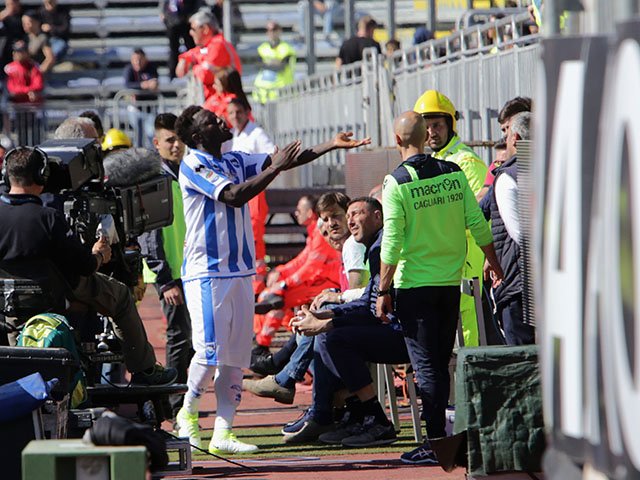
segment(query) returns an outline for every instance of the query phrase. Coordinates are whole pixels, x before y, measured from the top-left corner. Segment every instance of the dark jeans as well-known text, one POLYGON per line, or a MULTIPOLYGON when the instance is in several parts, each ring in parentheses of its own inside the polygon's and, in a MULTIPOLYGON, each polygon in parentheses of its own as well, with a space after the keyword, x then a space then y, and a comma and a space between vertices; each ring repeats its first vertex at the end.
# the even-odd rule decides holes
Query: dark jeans
POLYGON ((175 70, 178 62, 178 58, 180 43, 180 39, 182 39, 187 49, 194 48, 195 45, 193 40, 189 33, 190 26, 188 22, 180 23, 167 28, 167 34, 169 41, 169 45, 170 49, 168 62, 169 74, 170 78, 175 78, 175 70))
MULTIPOLYGON (((157 284, 155 289, 158 291, 163 312, 167 322, 166 337, 167 335, 166 352, 166 363, 167 367, 175 367, 178 373, 176 383, 186 384, 187 380, 187 371, 194 352, 192 348, 192 336, 191 323, 186 303, 177 306, 168 304, 164 299, 157 284)), ((183 395, 172 395, 169 400, 171 405, 174 416, 181 407, 183 402, 183 395)), ((181 280, 175 280, 180 288, 184 297, 184 292, 181 280)))
POLYGON ((437 438, 446 436, 445 427, 445 413, 448 401, 450 379, 448 367, 454 344, 459 312, 460 286, 426 286, 409 289, 398 289, 396 297, 396 310, 403 328, 408 353, 415 371, 423 406, 423 417, 426 421, 428 438, 437 438))
POLYGON ((325 425, 331 423, 333 419, 333 402, 334 392, 338 390, 342 385, 339 379, 332 371, 335 368, 329 368, 322 359, 327 357, 326 346, 327 334, 323 333, 314 337, 313 368, 314 375, 313 386, 312 406, 310 408, 311 415, 316 422, 325 425))
POLYGON ((508 301, 497 306, 497 316, 502 325, 504 332, 507 345, 515 346, 520 345, 535 344, 535 330, 533 326, 524 323, 524 319, 522 299, 522 295, 520 294, 508 301))
POLYGON ((409 358, 402 331, 397 324, 395 326, 382 324, 376 318, 372 323, 364 325, 339 327, 332 330, 327 333, 325 354, 330 358, 323 358, 324 362, 344 384, 351 393, 355 392, 373 382, 367 362, 390 364, 407 363, 409 358))

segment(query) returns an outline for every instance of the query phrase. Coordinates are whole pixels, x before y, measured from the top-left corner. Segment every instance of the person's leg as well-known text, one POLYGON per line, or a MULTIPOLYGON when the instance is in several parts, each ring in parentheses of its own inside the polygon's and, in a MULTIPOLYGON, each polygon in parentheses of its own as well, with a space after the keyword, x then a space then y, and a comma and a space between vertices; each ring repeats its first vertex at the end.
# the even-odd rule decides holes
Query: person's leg
POLYGON ((444 312, 439 297, 444 291, 452 290, 451 297, 459 299, 459 287, 425 287, 410 289, 399 289, 397 295, 397 312, 402 325, 408 352, 417 378, 423 406, 423 416, 427 425, 428 438, 438 438, 446 435, 445 428, 445 418, 446 402, 443 406, 441 389, 448 375, 448 361, 442 361, 446 351, 451 352, 455 335, 459 305, 459 300, 455 301, 455 310, 451 318, 445 318, 451 315, 449 304, 444 312), (443 343, 451 341, 451 345, 443 345, 443 343))
POLYGON ((52 51, 55 58, 56 64, 63 60, 66 55, 68 48, 68 42, 62 38, 56 37, 50 37, 49 40, 52 51))
POLYGON ((180 38, 182 35, 182 25, 174 25, 176 26, 167 27, 167 35, 169 42, 169 56, 167 64, 169 69, 169 75, 170 79, 176 78, 175 71, 178 61, 180 42, 180 38))
POLYGON ((192 343, 195 351, 190 364, 187 381, 188 390, 184 397, 184 404, 176 416, 179 435, 183 437, 188 437, 191 444, 200 447, 200 437, 198 423, 199 401, 211 382, 216 370, 215 350, 207 347, 215 344, 215 331, 213 321, 213 306, 210 279, 189 281, 184 284, 185 299, 189 310, 192 328, 192 343))
POLYGON ((333 32, 333 28, 334 16, 336 16, 339 10, 340 6, 340 2, 333 0, 325 0, 325 9, 323 17, 323 35, 328 36, 333 32))
POLYGON ((274 366, 280 370, 290 361, 291 357, 295 351, 298 347, 298 340, 296 334, 292 333, 287 342, 283 346, 282 348, 273 354, 273 360, 274 366))
MULTIPOLYGON (((460 312, 465 346, 479 346, 479 337, 478 324, 475 306, 475 300, 473 296, 461 294, 460 303, 460 312)), ((470 279, 475 277, 482 279, 483 275, 484 255, 482 251, 477 245, 472 237, 468 233, 467 240, 467 255, 463 269, 463 278, 470 279)), ((482 281, 480 284, 482 289, 482 281)))
POLYGON ((314 337, 308 337, 300 335, 296 337, 298 341, 296 350, 293 353, 289 361, 279 373, 275 377, 277 383, 282 386, 287 388, 291 388, 295 387, 295 383, 303 380, 306 373, 313 359, 313 353, 314 337))
MULTIPOLYGON (((167 325, 166 334, 167 338, 166 349, 166 365, 175 368, 178 373, 176 383, 186 383, 187 379, 187 373, 193 353, 191 341, 192 336, 191 323, 186 303, 181 305, 171 305, 165 302, 161 294, 160 299, 163 312, 167 321, 167 325)), ((183 395, 172 395, 169 400, 172 407, 173 415, 177 414, 183 403, 183 395)), ((176 281, 183 292, 184 299, 184 291, 181 280, 176 281)))
POLYGON ((214 314, 215 346, 215 355, 219 368, 215 381, 217 404, 217 414, 214 431, 209 447, 211 453, 243 453, 255 451, 258 447, 240 441, 233 436, 232 429, 236 409, 240 402, 242 393, 242 368, 246 368, 250 365, 252 337, 253 293, 251 277, 212 279, 212 296, 216 301, 216 310, 214 314))
POLYGON ((500 317, 504 331, 507 345, 525 345, 535 343, 535 327, 524 323, 524 317, 522 299, 521 294, 498 306, 498 316, 500 317))
POLYGON ((78 285, 73 292, 75 299, 91 307, 100 313, 110 318, 116 336, 122 343, 126 366, 129 371, 135 373, 150 369, 155 365, 156 359, 153 348, 148 342, 144 326, 136 308, 133 298, 128 288, 121 282, 100 273, 96 273, 88 277, 81 277, 78 285))

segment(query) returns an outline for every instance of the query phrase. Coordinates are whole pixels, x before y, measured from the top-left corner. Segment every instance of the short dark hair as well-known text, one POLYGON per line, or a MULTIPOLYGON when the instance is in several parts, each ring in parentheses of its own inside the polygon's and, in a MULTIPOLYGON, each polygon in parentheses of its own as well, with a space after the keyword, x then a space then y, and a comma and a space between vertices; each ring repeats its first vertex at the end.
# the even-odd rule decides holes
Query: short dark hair
POLYGON ((26 146, 20 146, 10 152, 4 157, 4 163, 3 167, 9 180, 12 185, 27 186, 34 185, 39 172, 43 166, 43 162, 47 160, 42 158, 43 153, 39 150, 26 146), (33 153, 38 152, 38 154, 33 153))
POLYGON ((24 12, 23 15, 39 22, 43 22, 41 16, 38 11, 34 9, 31 9, 24 12))
POLYGON ((316 210, 319 213, 326 210, 337 207, 345 211, 346 212, 348 205, 350 200, 348 196, 341 192, 327 192, 321 196, 318 200, 316 210))
POLYGON ((501 124, 506 122, 510 118, 516 114, 522 112, 531 112, 532 108, 532 101, 530 97, 522 97, 518 96, 507 101, 502 108, 499 113, 498 118, 498 122, 501 124))
POLYGON ((247 102, 243 101, 241 98, 237 97, 234 98, 233 98, 229 101, 229 105, 231 105, 232 104, 242 108, 245 111, 250 111, 251 109, 247 102))
POLYGON ((195 125, 192 117, 204 109, 202 107, 195 105, 191 105, 184 110, 177 119, 175 123, 175 132, 182 141, 184 143, 191 148, 195 148, 197 146, 193 140, 193 135, 196 131, 196 125, 195 125))
POLYGON ((90 119, 93 123, 97 133, 99 137, 104 137, 104 129, 101 120, 99 116, 96 112, 91 110, 88 110, 83 112, 78 116, 81 117, 90 119))
POLYGON ((154 127, 155 131, 162 129, 170 130, 171 131, 175 131, 175 125, 178 117, 172 113, 162 113, 155 116, 154 127))
POLYGON ((136 54, 147 57, 145 52, 142 48, 138 47, 133 50, 133 54, 136 54))
POLYGON ((353 204, 362 202, 367 204, 370 211, 374 211, 379 210, 382 214, 383 208, 380 202, 376 199, 372 197, 368 196, 362 196, 354 199, 349 202, 347 206, 351 206, 353 204))

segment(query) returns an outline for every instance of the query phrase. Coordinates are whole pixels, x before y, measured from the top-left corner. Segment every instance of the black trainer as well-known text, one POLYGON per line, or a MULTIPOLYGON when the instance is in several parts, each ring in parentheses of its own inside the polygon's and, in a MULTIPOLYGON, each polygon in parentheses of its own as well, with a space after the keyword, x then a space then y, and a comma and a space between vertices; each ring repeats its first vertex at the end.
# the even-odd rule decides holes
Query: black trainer
POLYGON ((273 361, 273 355, 269 353, 270 354, 264 355, 260 355, 252 356, 251 360, 250 369, 257 374, 264 376, 273 375, 277 374, 280 370, 276 367, 273 361))
POLYGON ((335 430, 324 433, 319 436, 319 440, 324 443, 340 445, 344 439, 362 433, 363 427, 361 423, 354 420, 350 411, 346 411, 337 426, 335 430))
POLYGON ((420 446, 409 452, 402 454, 400 458, 402 462, 409 464, 422 465, 440 465, 435 454, 428 443, 420 446))
POLYGON ((132 375, 131 384, 138 385, 160 386, 169 385, 175 383, 178 373, 176 369, 172 367, 168 367, 166 368, 159 364, 157 364, 148 371, 137 372, 132 375))
POLYGON ((367 416, 364 421, 360 432, 349 437, 345 438, 341 442, 343 446, 352 447, 366 447, 391 444, 397 441, 397 437, 394 426, 391 422, 386 425, 380 423, 372 416, 367 416))

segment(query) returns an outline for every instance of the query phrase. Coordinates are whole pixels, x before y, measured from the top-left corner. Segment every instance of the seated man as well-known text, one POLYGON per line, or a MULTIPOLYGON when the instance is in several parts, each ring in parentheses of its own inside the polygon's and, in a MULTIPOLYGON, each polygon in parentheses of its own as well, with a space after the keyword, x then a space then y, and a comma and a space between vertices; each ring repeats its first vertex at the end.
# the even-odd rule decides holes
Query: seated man
POLYGON ((67 282, 74 300, 84 304, 111 318, 115 334, 122 343, 126 367, 132 374, 132 382, 137 384, 160 385, 173 383, 178 373, 172 368, 165 369, 157 363, 152 347, 147 340, 146 334, 131 294, 126 286, 114 279, 96 272, 99 267, 111 259, 111 250, 105 239, 100 239, 93 247, 90 254, 73 234, 62 214, 57 210, 43 206, 40 198, 48 177, 48 159, 41 151, 27 147, 21 147, 10 152, 5 158, 4 169, 5 183, 9 184, 10 191, 0 197, 0 261, 17 261, 38 258, 52 261, 67 282))
POLYGON ((284 265, 280 265, 269 272, 266 283, 267 287, 261 294, 255 310, 257 314, 268 314, 257 328, 256 340, 257 344, 267 350, 274 334, 285 319, 285 309, 289 309, 306 303, 310 303, 315 296, 327 288, 340 288, 340 268, 341 260, 340 253, 336 251, 325 241, 317 227, 316 200, 311 196, 305 195, 299 200, 295 213, 298 223, 306 227, 308 235, 305 248, 299 255, 284 265))
MULTIPOLYGON (((362 294, 368 275, 365 265, 365 246, 355 241, 348 229, 346 214, 349 198, 340 192, 330 192, 321 196, 317 204, 317 208, 322 222, 320 229, 321 233, 335 250, 341 252, 342 257, 341 286, 342 292, 331 289, 318 294, 312 304, 322 305, 328 301, 336 304, 343 303, 345 295, 360 292, 351 298, 357 298, 362 294)), ((248 380, 243 383, 243 388, 259 396, 272 398, 281 403, 289 404, 293 403, 296 382, 302 381, 307 370, 313 358, 313 338, 293 334, 293 349, 289 351, 290 358, 284 366, 261 380, 248 380)), ((269 360, 264 360, 251 363, 266 364, 269 360)), ((269 354, 271 362, 275 368, 273 356, 269 354)))
POLYGON ((327 310, 315 312, 303 307, 300 315, 292 320, 291 324, 294 330, 306 336, 317 335, 315 363, 317 375, 314 379, 314 401, 309 414, 295 425, 284 427, 285 443, 313 441, 319 437, 322 442, 355 447, 387 444, 396 441, 395 429, 386 416, 375 394, 371 377, 366 362, 385 363, 405 363, 409 361, 402 331, 396 322, 383 324, 375 316, 375 305, 379 280, 380 250, 382 235, 382 207, 378 201, 369 197, 362 197, 351 201, 347 215, 350 230, 355 240, 366 245, 371 278, 361 298, 327 310), (336 430, 332 428, 326 403, 332 392, 319 390, 334 387, 343 383, 353 396, 346 401, 346 412, 336 430), (321 366, 330 373, 319 375, 322 370, 321 366))

